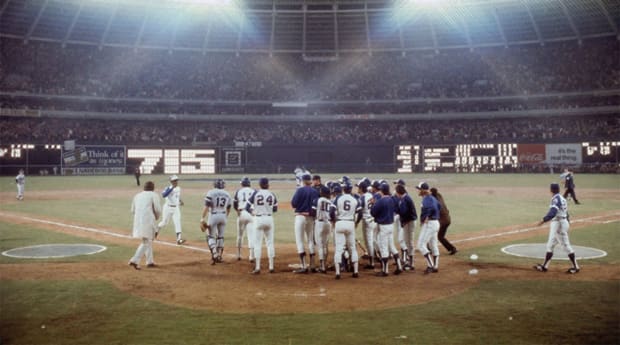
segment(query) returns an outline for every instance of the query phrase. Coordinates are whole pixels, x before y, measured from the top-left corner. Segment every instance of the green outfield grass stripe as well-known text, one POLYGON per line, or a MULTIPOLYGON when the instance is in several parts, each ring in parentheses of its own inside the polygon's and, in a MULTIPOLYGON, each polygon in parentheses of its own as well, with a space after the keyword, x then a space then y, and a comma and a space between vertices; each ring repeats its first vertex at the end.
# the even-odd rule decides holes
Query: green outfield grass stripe
MULTIPOLYGON (((504 232, 486 235, 483 235, 457 240, 450 241, 454 243, 459 243, 478 240, 511 235, 514 234, 523 233, 538 230, 542 227, 536 226, 535 227, 531 227, 520 229, 512 230, 504 232)), ((571 223, 587 222, 595 220, 602 218, 606 218, 610 215, 604 215, 600 216, 596 216, 574 220, 571 223)), ((603 222, 605 224, 613 222, 617 222, 620 220, 611 220, 603 222)), ((616 213, 612 216, 618 216, 620 213, 616 213)))

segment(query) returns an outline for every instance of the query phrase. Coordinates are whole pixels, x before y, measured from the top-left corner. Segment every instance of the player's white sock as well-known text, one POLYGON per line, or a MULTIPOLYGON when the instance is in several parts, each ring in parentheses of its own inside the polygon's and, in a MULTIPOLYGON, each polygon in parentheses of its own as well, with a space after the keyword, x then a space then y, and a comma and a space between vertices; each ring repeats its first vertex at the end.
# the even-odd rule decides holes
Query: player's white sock
MULTIPOLYGON (((274 258, 272 257, 270 257, 268 258, 269 262, 269 269, 272 270, 274 269, 274 258)), ((257 261, 258 263, 258 260, 257 261)))
POLYGON ((437 269, 439 268, 439 256, 434 256, 434 268, 437 269))

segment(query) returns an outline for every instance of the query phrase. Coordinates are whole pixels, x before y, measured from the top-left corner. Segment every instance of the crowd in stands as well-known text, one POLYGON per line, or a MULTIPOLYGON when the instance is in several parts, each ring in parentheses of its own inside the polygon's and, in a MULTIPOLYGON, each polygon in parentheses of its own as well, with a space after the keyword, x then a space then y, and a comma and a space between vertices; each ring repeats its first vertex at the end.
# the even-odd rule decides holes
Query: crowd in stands
POLYGON ((270 56, 266 54, 224 54, 159 50, 85 46, 31 41, 26 45, 21 40, 1 39, 0 90, 59 95, 83 95, 115 98, 134 97, 158 99, 226 100, 239 101, 308 101, 353 100, 360 101, 376 99, 392 100, 416 98, 455 98, 505 96, 620 88, 620 43, 615 37, 586 40, 579 46, 575 41, 489 48, 410 52, 404 55, 397 53, 386 53, 342 55, 334 61, 306 61, 300 55, 284 54, 270 56))
POLYGON ((431 144, 456 143, 541 143, 618 140, 620 136, 620 116, 613 115, 583 116, 460 120, 375 121, 321 122, 220 122, 100 120, 49 118, 5 117, 0 118, 0 137, 4 143, 27 143, 54 144, 73 139, 82 144, 153 145, 161 146, 172 145, 190 145, 198 143, 208 143, 212 145, 230 145, 236 142, 259 142, 263 144, 399 144, 408 143, 431 144))

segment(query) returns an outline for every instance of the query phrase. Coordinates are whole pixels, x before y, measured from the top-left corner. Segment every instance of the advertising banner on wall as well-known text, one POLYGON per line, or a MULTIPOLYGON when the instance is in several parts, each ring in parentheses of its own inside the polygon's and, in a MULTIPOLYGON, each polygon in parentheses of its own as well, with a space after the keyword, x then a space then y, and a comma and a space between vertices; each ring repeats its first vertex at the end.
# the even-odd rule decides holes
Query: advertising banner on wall
POLYGON ((84 146, 75 146, 75 150, 63 150, 62 154, 63 160, 63 173, 69 175, 88 175, 111 174, 124 174, 126 162, 125 155, 125 146, 92 146, 86 145, 84 146))
POLYGON ((545 162, 546 154, 546 149, 544 144, 518 144, 517 147, 518 162, 521 164, 539 164, 545 162))
POLYGON ((582 151, 581 144, 546 144, 545 147, 545 151, 546 157, 545 161, 547 164, 562 165, 577 165, 582 164, 582 151))

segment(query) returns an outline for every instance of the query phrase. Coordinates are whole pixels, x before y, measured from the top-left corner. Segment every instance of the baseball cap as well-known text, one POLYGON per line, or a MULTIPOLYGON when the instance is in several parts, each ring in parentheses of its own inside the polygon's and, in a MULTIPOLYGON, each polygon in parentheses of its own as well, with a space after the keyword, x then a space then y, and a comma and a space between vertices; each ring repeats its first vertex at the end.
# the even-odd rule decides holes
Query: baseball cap
POLYGON ((174 175, 170 176, 169 180, 171 181, 175 181, 179 180, 179 179, 177 175, 174 175))
POLYGON ((306 181, 310 181, 311 179, 311 175, 309 174, 306 174, 302 175, 302 180, 306 181))
POLYGON ((382 193, 387 194, 391 193, 390 192, 390 187, 388 183, 381 183, 379 187, 379 189, 382 193))
POLYGON ((399 180, 394 180, 393 183, 397 185, 401 185, 405 186, 406 184, 404 180, 402 179, 397 179, 399 180))
POLYGON ((420 182, 416 187, 416 189, 421 190, 429 190, 429 185, 425 182, 420 182))

